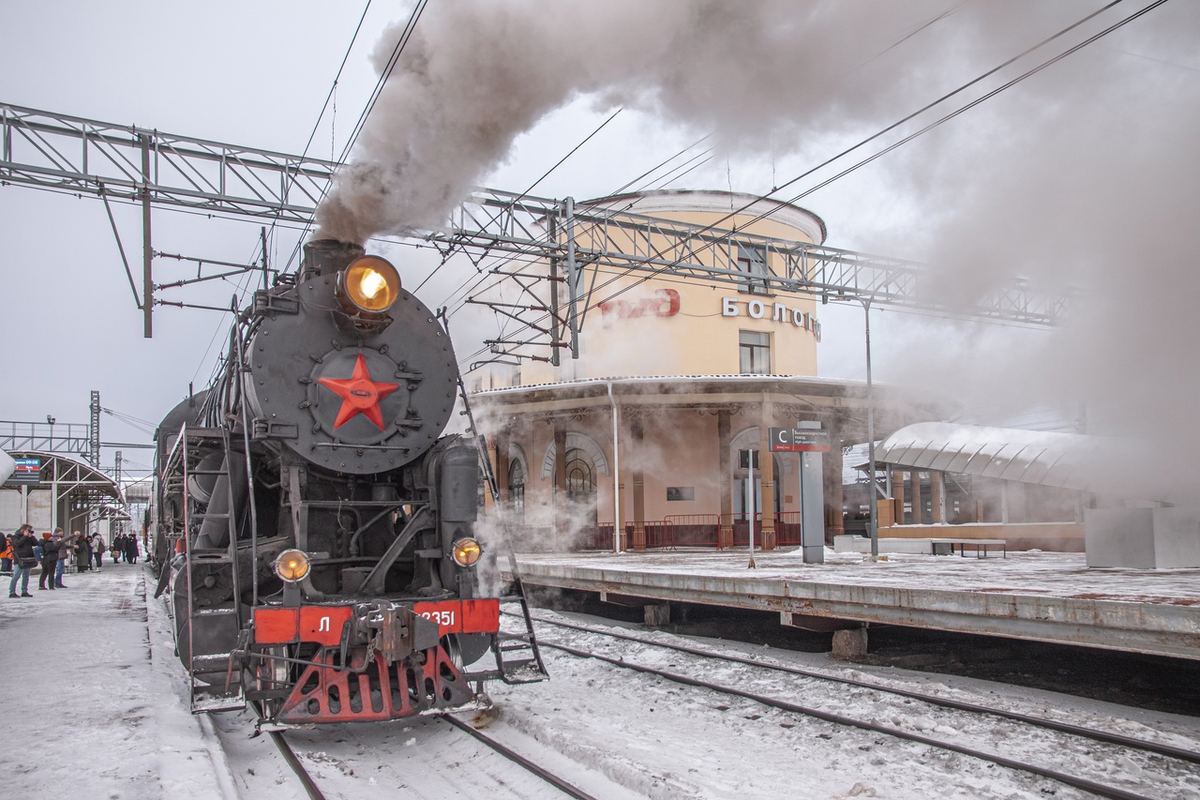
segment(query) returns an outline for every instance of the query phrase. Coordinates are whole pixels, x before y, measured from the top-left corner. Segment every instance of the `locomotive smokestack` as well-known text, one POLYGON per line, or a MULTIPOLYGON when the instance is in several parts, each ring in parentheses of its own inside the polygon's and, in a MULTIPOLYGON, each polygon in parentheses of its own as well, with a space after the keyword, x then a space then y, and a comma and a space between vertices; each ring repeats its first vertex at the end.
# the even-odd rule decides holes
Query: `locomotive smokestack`
POLYGON ((355 259, 364 255, 365 249, 357 244, 331 239, 314 239, 305 244, 303 249, 304 253, 302 263, 302 279, 324 275, 332 275, 344 268, 355 259))

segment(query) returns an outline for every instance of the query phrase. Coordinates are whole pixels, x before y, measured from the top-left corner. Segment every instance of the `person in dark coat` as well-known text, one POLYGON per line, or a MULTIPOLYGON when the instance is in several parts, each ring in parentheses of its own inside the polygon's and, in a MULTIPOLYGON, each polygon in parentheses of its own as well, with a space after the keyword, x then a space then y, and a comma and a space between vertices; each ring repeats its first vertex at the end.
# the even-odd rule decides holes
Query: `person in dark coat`
POLYGON ((125 537, 125 558, 128 563, 136 564, 139 553, 136 537, 132 535, 125 537))
POLYGON ((10 544, 12 548, 13 568, 13 574, 10 583, 10 598, 18 597, 16 589, 19 580, 21 584, 21 597, 29 597, 33 596, 28 592, 28 581, 31 568, 36 562, 34 547, 36 540, 34 536, 32 527, 28 525, 22 525, 19 529, 11 538, 10 544))
POLYGON ((41 546, 42 551, 41 564, 41 570, 39 578, 39 590, 56 589, 55 575, 58 562, 60 542, 59 538, 50 537, 42 539, 41 546), (50 586, 46 586, 48 580, 50 586))
POLYGON ((92 560, 92 540, 86 536, 79 535, 77 540, 76 563, 76 570, 81 573, 86 571, 90 571, 92 560))
POLYGON ((110 551, 115 564, 119 563, 120 556, 122 555, 124 548, 124 539, 123 534, 118 533, 113 539, 110 547, 110 551))

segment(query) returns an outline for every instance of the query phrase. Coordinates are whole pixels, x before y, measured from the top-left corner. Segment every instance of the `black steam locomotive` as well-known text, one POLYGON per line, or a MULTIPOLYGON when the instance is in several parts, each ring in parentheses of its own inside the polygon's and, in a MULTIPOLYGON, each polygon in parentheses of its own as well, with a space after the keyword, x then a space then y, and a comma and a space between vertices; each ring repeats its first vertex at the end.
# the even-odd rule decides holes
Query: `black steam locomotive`
POLYGON ((482 465, 477 439, 442 435, 461 386, 450 339, 434 314, 401 286, 394 266, 354 245, 323 239, 307 244, 300 273, 279 276, 273 288, 259 292, 231 330, 228 356, 214 384, 175 407, 159 426, 154 521, 160 594, 169 590, 179 657, 190 673, 194 712, 256 705, 265 723, 280 724, 383 720, 456 708, 475 702, 485 681, 525 682, 545 677, 518 582, 513 600, 524 610, 524 629, 500 633, 500 598, 482 596, 477 572, 483 551, 475 533, 482 465))

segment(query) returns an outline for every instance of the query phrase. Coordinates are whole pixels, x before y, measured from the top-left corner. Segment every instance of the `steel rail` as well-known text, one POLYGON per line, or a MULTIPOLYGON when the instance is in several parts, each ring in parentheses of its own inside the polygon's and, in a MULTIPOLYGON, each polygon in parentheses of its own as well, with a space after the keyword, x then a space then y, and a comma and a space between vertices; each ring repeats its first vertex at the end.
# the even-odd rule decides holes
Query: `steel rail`
MULTIPOLYGON (((294 751, 286 740, 282 731, 268 731, 272 741, 280 752, 285 761, 301 782, 310 800, 328 800, 301 762, 294 751)), ((254 711, 260 723, 265 719, 262 709, 258 703, 251 701, 250 706, 254 711)))
POLYGON ((753 658, 728 654, 721 654, 687 646, 653 641, 630 635, 596 629, 585 626, 535 617, 537 622, 672 650, 706 658, 733 662, 786 673, 878 691, 953 709, 994 716, 1106 743, 1117 745, 1200 764, 1200 752, 1102 730, 1089 728, 1039 717, 879 684, 847 677, 841 677, 789 665, 767 663, 753 658))
POLYGON ((455 727, 473 737, 490 748, 577 800, 595 800, 595 798, 566 781, 562 779, 464 722, 449 714, 445 714, 440 717, 455 727))
POLYGON ((310 775, 285 739, 283 733, 279 731, 272 731, 268 733, 286 762, 300 780, 311 800, 326 800, 325 796, 310 775))
POLYGON ((1050 779, 1113 800, 1152 800, 1151 797, 1036 765, 1019 761, 985 751, 912 733, 896 728, 865 721, 695 678, 634 663, 624 659, 613 658, 563 645, 543 641, 540 645, 562 651, 580 658, 591 658, 629 670, 658 676, 674 682, 743 698, 763 705, 841 725, 883 734, 990 762, 1000 766, 1050 779))

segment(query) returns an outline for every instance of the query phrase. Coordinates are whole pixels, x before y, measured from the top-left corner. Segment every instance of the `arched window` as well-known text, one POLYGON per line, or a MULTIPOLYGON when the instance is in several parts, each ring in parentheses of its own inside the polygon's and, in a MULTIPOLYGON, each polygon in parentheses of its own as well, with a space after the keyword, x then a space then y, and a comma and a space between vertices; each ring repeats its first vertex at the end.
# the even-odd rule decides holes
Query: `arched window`
POLYGON ((512 458, 509 463, 508 486, 510 508, 516 521, 524 521, 525 494, 526 472, 524 464, 519 458, 512 458))
POLYGON ((576 513, 586 515, 585 523, 594 526, 597 521, 595 466, 589 452, 580 448, 569 448, 565 455, 565 472, 567 497, 576 513))
POLYGON ((587 495, 593 495, 596 490, 596 484, 593 464, 587 453, 581 449, 569 449, 566 454, 566 481, 568 496, 573 500, 577 498, 582 499, 587 495))

